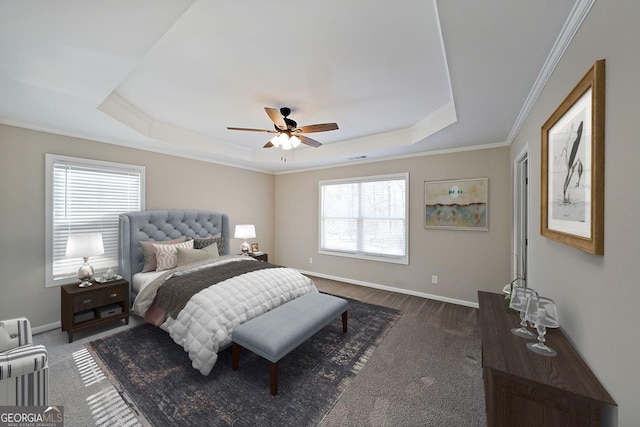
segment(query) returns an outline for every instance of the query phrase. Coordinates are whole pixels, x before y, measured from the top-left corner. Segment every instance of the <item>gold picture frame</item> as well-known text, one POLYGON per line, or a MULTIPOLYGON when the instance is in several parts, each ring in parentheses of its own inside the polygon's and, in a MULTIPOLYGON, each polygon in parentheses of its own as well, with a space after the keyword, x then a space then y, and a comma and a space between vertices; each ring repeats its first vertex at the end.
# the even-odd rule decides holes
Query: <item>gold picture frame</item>
POLYGON ((595 255, 604 255, 604 148, 605 102, 605 59, 595 62, 585 75, 541 128, 541 235, 595 255))
POLYGON ((251 253, 259 252, 259 247, 258 243, 251 243, 251 253))

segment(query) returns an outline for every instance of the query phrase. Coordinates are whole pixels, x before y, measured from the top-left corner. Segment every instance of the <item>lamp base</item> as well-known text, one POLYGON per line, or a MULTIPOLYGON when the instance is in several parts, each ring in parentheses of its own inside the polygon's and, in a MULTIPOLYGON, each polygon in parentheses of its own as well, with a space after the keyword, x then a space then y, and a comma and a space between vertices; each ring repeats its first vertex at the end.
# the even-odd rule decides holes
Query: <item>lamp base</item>
POLYGON ((94 270, 92 266, 88 264, 88 257, 85 256, 83 265, 79 268, 77 276, 80 281, 79 287, 88 287, 94 285, 90 280, 94 277, 94 270))

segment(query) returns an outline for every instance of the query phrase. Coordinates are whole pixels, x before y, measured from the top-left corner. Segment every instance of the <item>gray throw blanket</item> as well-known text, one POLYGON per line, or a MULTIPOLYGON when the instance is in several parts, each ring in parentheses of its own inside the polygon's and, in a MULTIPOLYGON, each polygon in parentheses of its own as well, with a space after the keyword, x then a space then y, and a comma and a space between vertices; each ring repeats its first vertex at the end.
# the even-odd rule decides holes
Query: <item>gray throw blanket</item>
POLYGON ((187 274, 172 277, 162 284, 157 293, 156 304, 175 320, 179 313, 185 306, 191 297, 202 290, 236 276, 263 269, 272 268, 282 268, 280 266, 264 262, 255 261, 257 262, 232 262, 207 268, 187 274))

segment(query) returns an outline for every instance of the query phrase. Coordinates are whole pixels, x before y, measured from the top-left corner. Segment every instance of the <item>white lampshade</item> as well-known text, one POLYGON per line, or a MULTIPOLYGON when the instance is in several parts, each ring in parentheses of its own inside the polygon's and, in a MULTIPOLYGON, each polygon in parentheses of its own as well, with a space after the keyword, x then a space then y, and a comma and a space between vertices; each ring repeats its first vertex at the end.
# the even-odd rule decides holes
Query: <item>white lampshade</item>
POLYGON ((255 229, 254 225, 250 224, 239 224, 241 225, 236 225, 235 230, 234 237, 237 238, 244 239, 255 238, 256 236, 255 229))
POLYGON ((78 257, 87 258, 93 256, 102 255, 104 252, 102 236, 100 233, 81 233, 77 234, 70 234, 68 237, 65 256, 73 258, 78 257))

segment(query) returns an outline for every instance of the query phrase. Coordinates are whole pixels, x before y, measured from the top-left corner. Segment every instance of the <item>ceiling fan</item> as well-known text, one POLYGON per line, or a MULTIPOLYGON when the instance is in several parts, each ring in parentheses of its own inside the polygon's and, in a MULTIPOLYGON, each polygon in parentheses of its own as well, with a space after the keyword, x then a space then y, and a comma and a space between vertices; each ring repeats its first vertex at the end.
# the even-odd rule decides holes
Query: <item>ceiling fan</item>
POLYGON ((287 107, 283 107, 278 110, 274 108, 264 107, 265 111, 274 124, 274 130, 248 128, 230 127, 226 128, 230 130, 252 131, 256 132, 277 133, 278 135, 265 144, 263 148, 280 147, 287 150, 297 147, 301 143, 316 148, 321 146, 321 143, 311 138, 301 135, 304 133, 309 133, 329 131, 338 129, 338 125, 334 123, 317 124, 298 127, 296 122, 288 117, 291 113, 291 109, 287 107))

